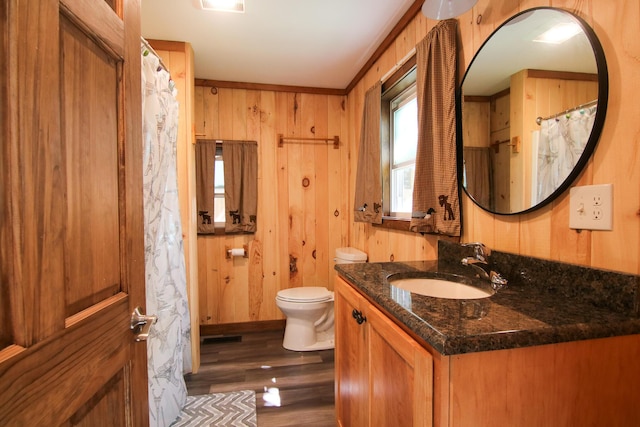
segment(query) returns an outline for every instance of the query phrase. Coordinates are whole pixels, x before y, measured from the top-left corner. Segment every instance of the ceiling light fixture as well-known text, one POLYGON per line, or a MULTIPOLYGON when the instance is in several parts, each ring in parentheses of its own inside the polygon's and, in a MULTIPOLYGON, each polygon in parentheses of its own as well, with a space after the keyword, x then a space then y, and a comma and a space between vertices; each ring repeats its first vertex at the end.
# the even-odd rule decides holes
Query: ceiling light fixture
POLYGON ((201 6, 203 10, 223 11, 232 12, 244 13, 244 0, 200 0, 201 6))
POLYGON ((455 17, 467 11, 473 7, 478 0, 425 0, 422 7, 422 13, 427 17, 432 19, 443 20, 455 17))
POLYGON ((568 40, 583 30, 577 23, 561 23, 554 26, 537 37, 532 41, 553 44, 560 44, 568 40))

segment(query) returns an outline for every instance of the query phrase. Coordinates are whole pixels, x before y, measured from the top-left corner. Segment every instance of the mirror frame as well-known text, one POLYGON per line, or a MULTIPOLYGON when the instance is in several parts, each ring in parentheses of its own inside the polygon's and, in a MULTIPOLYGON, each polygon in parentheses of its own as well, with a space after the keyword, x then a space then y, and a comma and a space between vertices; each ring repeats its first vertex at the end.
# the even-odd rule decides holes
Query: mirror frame
POLYGON ((488 212, 499 215, 518 215, 532 212, 545 206, 552 202, 568 189, 582 172, 594 151, 603 129, 608 103, 609 81, 607 64, 603 48, 595 32, 585 20, 568 10, 551 7, 535 7, 520 12, 510 17, 494 30, 478 49, 470 63, 457 90, 456 99, 456 109, 457 123, 456 128, 459 187, 463 188, 468 197, 479 207, 488 212), (589 41, 593 51, 597 67, 598 77, 598 106, 592 129, 583 152, 572 171, 556 190, 551 193, 547 198, 528 208, 517 212, 496 212, 478 203, 463 184, 463 144, 462 121, 463 88, 464 82, 476 59, 495 34, 499 32, 506 24, 524 14, 537 10, 553 10, 571 15, 581 27, 589 41))

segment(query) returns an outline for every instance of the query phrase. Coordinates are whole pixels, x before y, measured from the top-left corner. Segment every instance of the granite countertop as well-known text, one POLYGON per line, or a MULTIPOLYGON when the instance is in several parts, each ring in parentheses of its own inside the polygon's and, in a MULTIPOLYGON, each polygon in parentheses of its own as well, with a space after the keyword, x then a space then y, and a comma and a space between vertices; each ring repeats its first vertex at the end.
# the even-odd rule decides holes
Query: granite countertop
MULTIPOLYGON (((472 300, 457 300, 427 297, 401 290, 389 284, 387 276, 394 273, 409 272, 447 272, 473 277, 473 271, 470 267, 460 266, 461 254, 454 248, 451 260, 346 264, 338 264, 334 267, 340 275, 390 315, 442 354, 447 355, 522 347, 633 334, 640 334, 640 317, 638 313, 638 293, 640 282, 639 276, 603 271, 517 256, 517 260, 504 253, 493 254, 505 269, 501 273, 510 280, 509 286, 490 297, 472 300)), ((445 248, 439 244, 439 254, 448 253, 452 247, 449 242, 445 248)), ((479 279, 473 278, 476 285, 487 286, 479 279)))

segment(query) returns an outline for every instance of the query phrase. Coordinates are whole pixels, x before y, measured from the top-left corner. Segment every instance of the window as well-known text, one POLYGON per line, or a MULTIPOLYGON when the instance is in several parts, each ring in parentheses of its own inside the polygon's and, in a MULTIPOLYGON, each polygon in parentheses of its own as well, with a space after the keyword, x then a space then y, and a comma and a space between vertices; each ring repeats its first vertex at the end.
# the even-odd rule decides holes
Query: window
POLYGON ((411 70, 390 83, 383 85, 382 100, 382 145, 381 150, 383 185, 383 208, 385 217, 411 218, 418 129, 417 94, 415 66, 411 70))
POLYGON ((390 214, 397 216, 402 216, 406 213, 410 214, 412 209, 413 184, 414 180, 417 139, 417 109, 416 86, 413 85, 391 101, 391 113, 390 166, 391 173, 390 194, 391 199, 390 214))
POLYGON ((199 218, 197 225, 197 234, 206 234, 255 233, 257 224, 257 141, 199 139, 195 147, 196 201, 199 218))

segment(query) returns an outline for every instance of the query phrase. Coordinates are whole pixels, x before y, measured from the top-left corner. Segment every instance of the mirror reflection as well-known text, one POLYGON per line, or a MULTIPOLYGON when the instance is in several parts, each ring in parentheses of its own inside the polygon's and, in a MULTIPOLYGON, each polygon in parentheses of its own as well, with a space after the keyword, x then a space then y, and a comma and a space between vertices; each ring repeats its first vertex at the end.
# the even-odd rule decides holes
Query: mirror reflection
POLYGON ((475 203, 489 211, 501 214, 523 213, 548 203, 565 189, 578 174, 592 152, 600 133, 606 108, 607 86, 606 66, 601 48, 592 30, 582 21, 567 11, 548 8, 537 8, 518 14, 503 24, 485 43, 475 56, 464 77, 460 93, 463 154, 463 187, 475 203))

